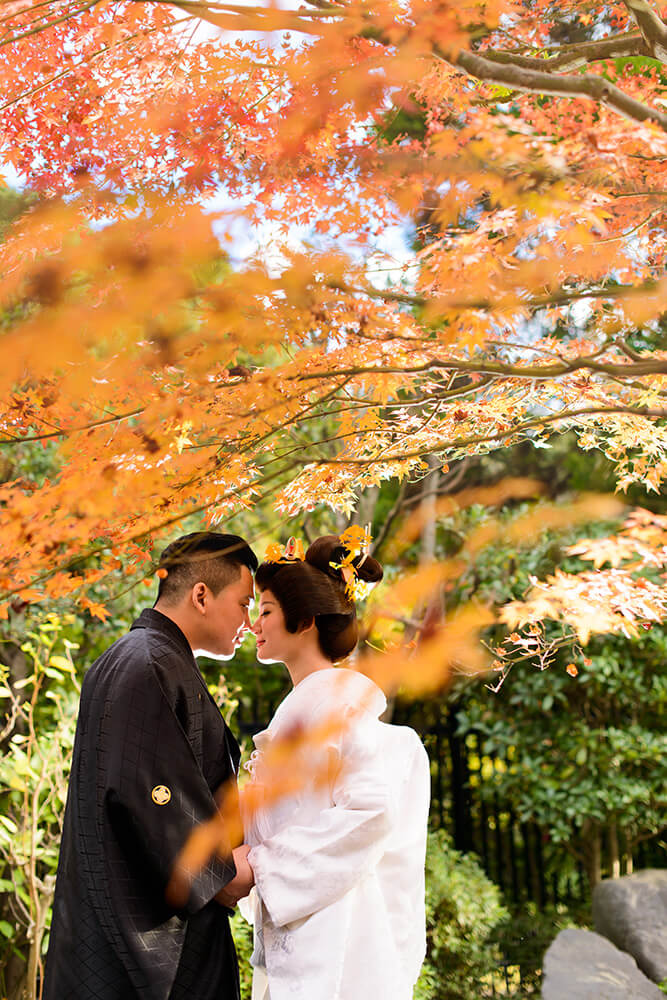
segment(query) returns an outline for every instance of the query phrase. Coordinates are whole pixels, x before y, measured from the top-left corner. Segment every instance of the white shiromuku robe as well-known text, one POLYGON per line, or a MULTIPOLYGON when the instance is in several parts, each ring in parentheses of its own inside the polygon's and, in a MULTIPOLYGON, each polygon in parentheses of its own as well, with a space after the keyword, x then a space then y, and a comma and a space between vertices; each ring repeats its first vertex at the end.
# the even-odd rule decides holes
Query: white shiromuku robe
POLYGON ((245 840, 251 847, 249 858, 257 885, 240 907, 255 926, 253 1000, 322 1000, 411 1000, 425 952, 425 893, 424 870, 430 789, 430 761, 415 731, 383 723, 378 718, 387 705, 384 695, 370 679, 350 669, 332 668, 315 672, 303 679, 281 703, 267 730, 257 735, 249 769, 252 773, 250 797, 257 804, 246 820, 245 840))

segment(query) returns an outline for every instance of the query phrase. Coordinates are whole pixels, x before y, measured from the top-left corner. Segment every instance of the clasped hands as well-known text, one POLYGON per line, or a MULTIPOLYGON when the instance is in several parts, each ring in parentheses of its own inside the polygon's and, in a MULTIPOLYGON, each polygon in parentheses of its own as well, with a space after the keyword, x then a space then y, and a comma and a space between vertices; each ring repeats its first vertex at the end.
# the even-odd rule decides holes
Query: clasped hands
POLYGON ((238 901, 248 895, 255 883, 254 874, 248 859, 250 849, 249 845, 244 844, 232 850, 232 856, 236 869, 236 875, 217 894, 215 898, 222 905, 232 909, 237 905, 238 901))

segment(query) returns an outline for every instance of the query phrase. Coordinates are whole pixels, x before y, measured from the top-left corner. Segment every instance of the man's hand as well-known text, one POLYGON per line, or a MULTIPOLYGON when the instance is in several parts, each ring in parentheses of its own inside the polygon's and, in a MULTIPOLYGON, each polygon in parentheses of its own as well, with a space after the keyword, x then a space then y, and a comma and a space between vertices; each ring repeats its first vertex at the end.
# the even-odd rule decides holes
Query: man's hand
POLYGON ((244 844, 234 849, 232 855, 237 871, 236 876, 219 891, 215 898, 222 905, 232 909, 236 906, 238 900, 248 895, 255 883, 254 874, 248 860, 249 846, 244 844))

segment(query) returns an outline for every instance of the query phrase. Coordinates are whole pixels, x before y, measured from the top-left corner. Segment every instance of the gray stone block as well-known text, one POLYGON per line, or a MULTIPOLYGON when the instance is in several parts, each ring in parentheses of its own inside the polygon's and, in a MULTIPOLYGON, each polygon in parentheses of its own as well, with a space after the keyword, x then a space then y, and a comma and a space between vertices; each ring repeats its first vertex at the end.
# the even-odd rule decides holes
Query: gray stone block
POLYGON ((560 932, 546 952, 543 971, 542 1000, 665 1000, 664 995, 638 968, 633 958, 596 933, 587 930, 567 929, 560 932))
POLYGON ((605 880, 596 887, 593 894, 593 918, 595 930, 609 939, 619 948, 633 956, 641 970, 652 980, 657 983, 667 979, 667 870, 646 870, 619 879, 605 880))

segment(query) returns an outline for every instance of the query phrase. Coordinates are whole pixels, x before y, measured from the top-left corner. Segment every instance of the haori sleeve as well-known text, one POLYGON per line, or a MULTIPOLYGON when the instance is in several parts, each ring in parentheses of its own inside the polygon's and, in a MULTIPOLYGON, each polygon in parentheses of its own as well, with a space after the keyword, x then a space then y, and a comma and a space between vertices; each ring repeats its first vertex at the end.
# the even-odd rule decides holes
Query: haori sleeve
POLYGON ((276 834, 251 850, 249 860, 253 868, 258 891, 273 923, 282 926, 310 915, 342 897, 374 867, 382 854, 384 841, 392 823, 392 805, 379 742, 379 723, 372 719, 364 721, 357 719, 343 730, 337 749, 339 764, 332 785, 331 806, 320 811, 311 822, 286 826, 276 834))
MULTIPOLYGON (((150 663, 138 662, 123 672, 123 682, 115 685, 112 698, 107 698, 100 726, 98 761, 98 774, 105 798, 104 807, 120 848, 133 868, 164 894, 172 874, 175 860, 193 832, 218 814, 217 806, 185 732, 150 663)), ((191 874, 189 897, 181 909, 193 914, 207 904, 236 873, 230 846, 223 840, 218 850, 191 874)))

